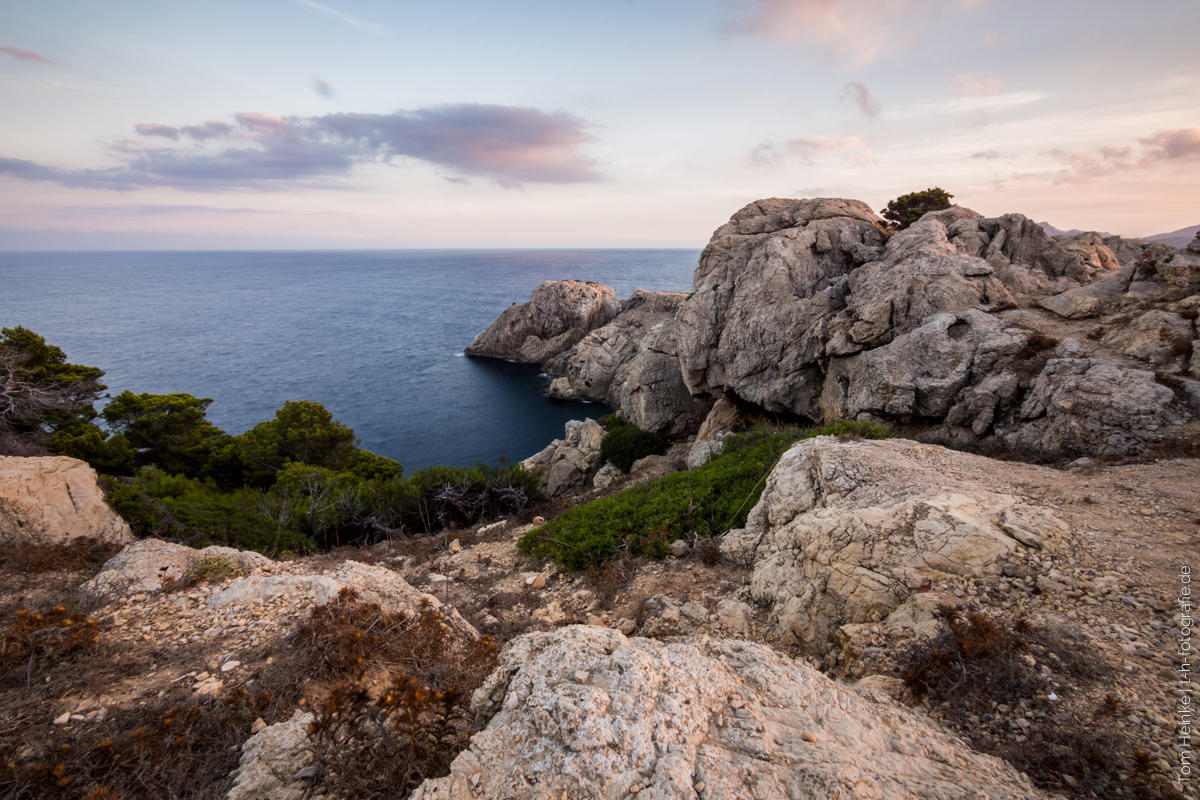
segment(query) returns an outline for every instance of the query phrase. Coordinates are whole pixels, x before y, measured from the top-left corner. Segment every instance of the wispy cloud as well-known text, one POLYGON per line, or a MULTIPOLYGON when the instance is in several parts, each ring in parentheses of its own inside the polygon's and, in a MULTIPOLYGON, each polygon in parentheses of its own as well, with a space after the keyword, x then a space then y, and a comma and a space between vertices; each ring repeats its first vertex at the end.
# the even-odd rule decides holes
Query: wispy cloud
POLYGON ((856 82, 847 82, 843 88, 842 97, 855 103, 865 116, 871 120, 878 120, 881 110, 881 103, 871 95, 869 89, 864 84, 856 82))
POLYGON ((1135 170, 1148 170, 1166 162, 1173 167, 1189 162, 1200 161, 1200 127, 1187 129, 1163 130, 1137 140, 1140 150, 1131 145, 1105 145, 1088 150, 1072 151, 1057 149, 1045 150, 1040 154, 1061 162, 1062 167, 1053 179, 1056 184, 1079 184, 1120 172, 1135 170))
POLYGON ((974 98, 983 98, 995 96, 1004 93, 1005 87, 1004 83, 992 73, 976 73, 972 74, 960 74, 955 77, 951 92, 974 98))
POLYGON ((973 159, 986 160, 995 160, 1002 157, 998 151, 992 150, 977 152, 969 157, 973 159))
POLYGON ((905 17, 919 10, 941 11, 970 8, 984 0, 735 0, 734 4, 742 13, 729 26, 736 32, 784 45, 796 45, 815 48, 822 56, 856 65, 870 63, 886 51, 913 38, 915 31, 905 24, 905 17))
POLYGON ((459 179, 484 178, 510 189, 528 183, 582 183, 604 179, 580 147, 594 140, 586 121, 564 112, 548 113, 532 108, 460 103, 386 114, 333 114, 317 117, 283 117, 260 112, 235 113, 233 125, 220 119, 182 127, 143 122, 134 127, 142 136, 191 141, 187 146, 155 146, 136 139, 111 143, 108 151, 123 163, 106 169, 62 169, 13 158, 0 158, 0 174, 24 180, 51 182, 69 186, 123 190, 154 186, 169 186, 186 190, 213 191, 240 188, 271 190, 304 185, 329 185, 329 179, 348 177, 357 164, 410 158, 439 166, 459 179))
POLYGON ((39 62, 54 66, 58 66, 53 61, 40 54, 30 50, 19 49, 11 46, 0 46, 0 52, 6 53, 19 60, 32 61, 39 62))
POLYGON ((757 166, 779 166, 787 156, 797 156, 811 163, 832 154, 841 153, 845 161, 855 166, 866 166, 878 164, 874 154, 868 149, 865 141, 857 137, 826 137, 814 136, 790 140, 778 145, 770 141, 761 143, 751 150, 747 157, 748 163, 757 166))
POLYGON ((312 0, 293 0, 293 2, 338 19, 352 26, 375 33, 382 33, 386 32, 381 26, 363 20, 312 0))

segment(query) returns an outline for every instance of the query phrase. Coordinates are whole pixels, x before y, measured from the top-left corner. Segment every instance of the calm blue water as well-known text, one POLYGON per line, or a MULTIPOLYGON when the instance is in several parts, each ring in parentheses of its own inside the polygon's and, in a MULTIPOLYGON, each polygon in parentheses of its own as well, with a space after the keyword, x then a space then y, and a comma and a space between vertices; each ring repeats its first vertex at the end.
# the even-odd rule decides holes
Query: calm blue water
POLYGON ((551 402, 545 395, 546 383, 531 366, 462 357, 462 349, 510 303, 527 301, 532 290, 544 280, 575 278, 608 284, 624 299, 636 288, 689 291, 699 250, 594 250, 586 251, 373 251, 0 253, 0 327, 24 326, 64 349, 70 361, 104 368, 109 392, 185 393, 213 399, 208 418, 234 435, 271 416, 285 400, 318 400, 361 438, 363 447, 401 462, 408 472, 431 464, 463 465, 507 457, 523 459, 562 435, 565 420, 608 413, 605 405, 551 402))

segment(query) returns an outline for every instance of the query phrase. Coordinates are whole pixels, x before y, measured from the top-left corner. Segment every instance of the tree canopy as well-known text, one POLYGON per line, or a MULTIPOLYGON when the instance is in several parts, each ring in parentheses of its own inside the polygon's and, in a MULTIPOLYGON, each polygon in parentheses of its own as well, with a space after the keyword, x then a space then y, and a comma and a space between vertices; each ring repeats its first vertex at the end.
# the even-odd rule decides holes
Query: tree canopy
POLYGON ((274 481, 276 473, 283 469, 287 463, 298 463, 338 470, 348 467, 358 452, 359 439, 355 437, 352 429, 334 420, 332 414, 317 401, 287 401, 276 411, 274 419, 262 422, 238 438, 239 451, 247 470, 247 479, 258 485, 268 485, 274 481))
POLYGON ((47 344, 42 336, 19 326, 0 329, 0 435, 5 441, 0 445, 3 449, 17 451, 42 448, 52 444, 51 437, 64 429, 80 434, 97 416, 94 404, 106 387, 99 382, 105 373, 98 368, 68 363, 63 349, 47 344))
POLYGON ((896 224, 900 230, 906 229, 919 220, 926 213, 950 207, 952 196, 937 186, 923 191, 908 193, 890 201, 880 213, 884 218, 896 224))
POLYGON ((184 393, 158 395, 145 393, 137 395, 124 390, 103 409, 102 416, 112 431, 126 440, 137 453, 136 460, 138 466, 160 466, 168 472, 196 476, 220 439, 228 438, 224 432, 206 419, 206 411, 213 401, 207 398, 199 399, 184 393))

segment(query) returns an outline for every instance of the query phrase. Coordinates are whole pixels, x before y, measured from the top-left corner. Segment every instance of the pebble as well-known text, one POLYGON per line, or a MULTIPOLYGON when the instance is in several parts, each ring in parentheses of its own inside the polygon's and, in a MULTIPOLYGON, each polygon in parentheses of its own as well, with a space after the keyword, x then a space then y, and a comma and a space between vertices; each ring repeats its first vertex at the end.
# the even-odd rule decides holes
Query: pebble
POLYGON ((221 673, 227 673, 235 669, 241 665, 241 662, 236 660, 232 660, 225 663, 221 668, 221 673))

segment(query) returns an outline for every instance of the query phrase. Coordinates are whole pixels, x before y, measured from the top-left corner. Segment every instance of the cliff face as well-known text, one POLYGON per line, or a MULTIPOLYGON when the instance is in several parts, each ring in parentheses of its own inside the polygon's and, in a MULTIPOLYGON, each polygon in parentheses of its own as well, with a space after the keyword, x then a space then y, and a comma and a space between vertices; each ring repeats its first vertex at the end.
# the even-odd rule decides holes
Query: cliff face
MULTIPOLYGON (((927 215, 909 229, 893 235, 863 202, 836 199, 794 200, 771 199, 749 204, 715 232, 699 261, 690 295, 636 292, 616 315, 543 364, 556 379, 552 396, 602 399, 622 408, 630 422, 668 435, 694 432, 717 398, 824 422, 855 419, 915 425, 924 441, 955 445, 1018 448, 1049 458, 1137 453, 1160 441, 1178 426, 1194 422, 1200 407, 1200 363, 1193 345, 1200 302, 1200 243, 1183 250, 1089 233, 1054 238, 1020 213, 988 218, 958 206, 927 215)), ((565 326, 562 321, 536 323, 550 331, 565 326)))

